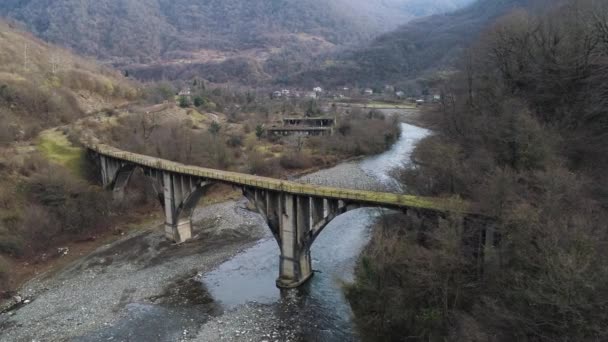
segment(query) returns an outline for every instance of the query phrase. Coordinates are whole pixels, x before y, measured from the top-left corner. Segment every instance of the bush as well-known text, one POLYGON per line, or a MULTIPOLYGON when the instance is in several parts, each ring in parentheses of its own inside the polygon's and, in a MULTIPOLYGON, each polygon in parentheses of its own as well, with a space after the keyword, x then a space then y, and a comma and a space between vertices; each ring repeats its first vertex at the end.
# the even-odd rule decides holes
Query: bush
POLYGON ((186 108, 190 107, 191 104, 189 98, 185 96, 180 96, 179 101, 179 106, 182 108, 186 108))
POLYGON ((233 135, 231 136, 230 136, 227 142, 227 145, 232 148, 241 147, 243 146, 243 137, 239 135, 233 135))
POLYGON ((144 91, 144 96, 147 102, 152 103, 161 103, 165 101, 169 101, 173 99, 176 93, 176 89, 170 83, 166 82, 162 82, 152 85, 154 86, 147 87, 144 91))
POLYGON ((285 155, 280 158, 280 164, 283 168, 288 169, 305 169, 309 168, 313 166, 313 162, 309 155, 300 152, 298 153, 292 153, 288 155, 285 155))
POLYGON ((196 96, 193 102, 195 107, 199 107, 203 106, 207 102, 204 98, 200 96, 196 96))
POLYGON ((0 293, 2 293, 8 291, 9 280, 9 276, 10 272, 8 263, 1 257, 0 258, 0 293))
POLYGON ((107 228, 111 222, 108 218, 111 204, 111 194, 90 186, 79 180, 75 179, 67 170, 57 166, 50 166, 48 173, 35 175, 25 182, 23 186, 24 192, 29 204, 25 208, 20 230, 25 241, 30 243, 31 251, 35 252, 47 248, 56 240, 69 235, 76 236, 90 233, 102 228, 107 228))
POLYGON ((273 158, 268 160, 266 160, 262 154, 254 150, 248 154, 248 163, 249 173, 254 175, 267 176, 276 176, 280 174, 280 166, 277 160, 273 158))
POLYGON ((11 128, 10 124, 8 119, 4 117, 2 113, 0 111, 0 145, 8 144, 9 143, 14 141, 15 139, 15 134, 14 129, 11 128))
POLYGON ((24 251, 24 243, 21 237, 13 233, 2 233, 0 236, 0 254, 12 256, 19 256, 23 255, 24 251))

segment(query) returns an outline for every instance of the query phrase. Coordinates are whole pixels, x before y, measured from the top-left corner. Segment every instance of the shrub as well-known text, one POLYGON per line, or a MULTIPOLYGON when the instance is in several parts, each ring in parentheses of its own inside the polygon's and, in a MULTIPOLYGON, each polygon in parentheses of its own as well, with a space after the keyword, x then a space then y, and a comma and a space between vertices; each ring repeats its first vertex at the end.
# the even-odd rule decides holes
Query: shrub
POLYGON ((227 145, 230 147, 234 148, 243 146, 243 137, 239 135, 233 135, 231 136, 230 136, 227 142, 227 145))
POLYGON ((0 293, 10 290, 8 289, 9 281, 9 272, 10 272, 8 263, 1 257, 0 258, 0 293))
POLYGON ((263 125, 259 124, 257 126, 256 124, 256 129, 255 133, 257 138, 259 139, 264 135, 265 131, 263 125))
POLYGON ((24 243, 21 237, 16 235, 13 233, 4 233, 0 235, 0 254, 8 255, 13 256, 21 256, 24 251, 24 243))
POLYGON ((248 154, 248 166, 250 174, 265 176, 274 176, 280 174, 280 166, 277 160, 273 158, 268 160, 266 160, 262 154, 254 150, 248 154))
POLYGON ((206 101, 203 97, 199 96, 196 96, 193 102, 195 107, 200 107, 204 105, 205 105, 206 101))
POLYGON ((26 241, 31 242, 31 250, 36 251, 47 248, 54 239, 68 235, 79 235, 107 227, 110 222, 107 218, 110 212, 111 200, 111 194, 90 186, 81 181, 74 178, 66 169, 52 165, 46 174, 36 174, 23 185, 26 198, 29 202, 24 211, 24 218, 21 224, 21 231, 26 241))
POLYGON ((298 153, 293 153, 288 155, 284 155, 284 156, 280 158, 280 164, 283 168, 288 169, 304 169, 309 168, 313 166, 313 162, 309 155, 300 152, 298 153))

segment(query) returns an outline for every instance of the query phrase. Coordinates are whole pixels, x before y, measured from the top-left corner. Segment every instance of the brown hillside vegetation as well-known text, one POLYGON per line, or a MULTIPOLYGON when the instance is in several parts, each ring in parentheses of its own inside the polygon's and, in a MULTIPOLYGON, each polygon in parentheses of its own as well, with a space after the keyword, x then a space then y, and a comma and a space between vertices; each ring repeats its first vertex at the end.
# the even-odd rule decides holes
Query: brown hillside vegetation
POLYGON ((326 53, 338 47, 361 43, 401 25, 416 17, 453 10, 467 4, 473 0, 330 0, 211 0, 203 1, 181 0, 83 0, 35 0, 29 1, 5 0, 0 3, 0 15, 19 21, 39 37, 56 44, 69 47, 80 53, 93 56, 121 68, 127 69, 134 75, 146 80, 189 78, 195 73, 214 82, 232 81, 251 84, 267 81, 268 75, 282 78, 295 71, 309 68, 312 59, 321 53, 326 53), (300 39, 303 35, 314 39, 300 39))
POLYGON ((7 289, 10 280, 14 280, 14 262, 23 259, 31 263, 56 257, 57 253, 48 253, 50 248, 62 243, 90 235, 111 225, 113 216, 121 212, 121 207, 114 207, 109 196, 79 176, 85 176, 82 151, 71 144, 61 129, 47 129, 73 123, 88 113, 122 104, 138 96, 138 89, 118 73, 76 56, 65 50, 55 47, 0 21, 0 294, 7 289))
POLYGON ((137 90, 118 73, 76 56, 65 50, 49 45, 30 35, 14 28, 0 20, 0 143, 31 138, 43 128, 68 123, 80 117, 87 112, 115 105, 137 96, 137 90))
POLYGON ((427 117, 438 133, 420 144, 413 155, 417 167, 404 173, 404 183, 421 194, 449 194, 469 198, 494 215, 494 239, 484 232, 463 224, 460 217, 441 220, 437 226, 415 219, 387 218, 379 228, 357 271, 357 283, 347 290, 360 324, 370 341, 402 341, 404 336, 426 341, 602 341, 608 340, 607 244, 608 240, 608 119, 607 93, 608 75, 608 6, 605 1, 571 0, 539 15, 520 10, 498 20, 466 54, 459 72, 443 85, 443 103, 427 117))
POLYGON ((126 0, 122 1, 104 0, 95 1, 67 0, 46 1, 42 0, 23 1, 17 0, 4 0, 0 6, 0 14, 24 22, 32 32, 52 42, 71 47, 81 52, 117 62, 146 63, 171 54, 195 51, 204 48, 221 50, 242 49, 272 45, 276 46, 276 39, 283 35, 305 33, 320 37, 336 44, 356 42, 397 26, 416 16, 453 9, 471 0, 437 0, 427 1, 423 4, 413 0, 334 0, 330 1, 314 0, 260 0, 256 1, 240 0, 212 0, 202 1, 180 0, 126 0), (427 6, 430 1, 434 6, 427 6))

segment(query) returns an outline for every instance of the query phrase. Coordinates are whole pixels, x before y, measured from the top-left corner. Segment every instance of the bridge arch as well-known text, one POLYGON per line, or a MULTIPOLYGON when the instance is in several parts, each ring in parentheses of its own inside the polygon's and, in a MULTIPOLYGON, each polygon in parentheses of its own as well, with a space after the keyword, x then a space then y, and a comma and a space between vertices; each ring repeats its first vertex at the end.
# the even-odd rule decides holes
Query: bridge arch
POLYGON ((122 160, 100 156, 99 163, 101 167, 101 181, 105 188, 113 191, 115 199, 123 199, 125 190, 136 169, 141 169, 145 177, 150 181, 165 214, 165 234, 167 238, 176 242, 184 242, 192 237, 192 216, 197 205, 212 183, 201 178, 158 170, 122 160))
POLYGON ((278 243, 281 251, 280 274, 276 285, 283 288, 291 288, 298 287, 313 276, 311 252, 311 248, 317 238, 328 225, 336 218, 346 212, 362 208, 371 208, 378 207, 378 205, 352 202, 336 199, 320 197, 296 195, 283 192, 270 191, 261 189, 244 187, 244 194, 264 218, 278 243))

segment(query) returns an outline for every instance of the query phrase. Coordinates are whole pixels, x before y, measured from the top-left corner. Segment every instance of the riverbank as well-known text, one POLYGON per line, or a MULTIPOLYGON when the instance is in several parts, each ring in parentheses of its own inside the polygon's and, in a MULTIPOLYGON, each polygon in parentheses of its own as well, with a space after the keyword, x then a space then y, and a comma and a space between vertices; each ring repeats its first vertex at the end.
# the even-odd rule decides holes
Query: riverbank
MULTIPOLYGON (((50 341, 77 338, 84 340, 98 340, 110 331, 120 330, 121 322, 149 322, 138 331, 124 331, 129 336, 137 336, 139 340, 145 340, 145 336, 155 339, 172 340, 184 334, 182 328, 194 324, 199 325, 214 312, 211 300, 202 292, 192 301, 192 291, 186 287, 190 279, 200 272, 207 272, 265 235, 260 217, 246 209, 246 202, 242 200, 218 204, 197 210, 195 217, 195 239, 180 246, 169 243, 164 237, 162 227, 157 226, 131 235, 97 250, 88 256, 75 262, 51 277, 40 276, 30 281, 22 288, 21 295, 32 302, 0 316, 3 341, 35 340, 50 341), (181 323, 174 322, 167 326, 163 321, 171 317, 191 316, 186 312, 193 309, 191 304, 200 305, 202 300, 208 310, 206 315, 198 315, 181 323), (150 320, 157 316, 159 323, 150 325, 150 320), (161 315, 158 310, 166 313, 161 315)), ((139 325, 134 324, 129 330, 139 325)))
MULTIPOLYGON (((242 199, 197 209, 194 219, 196 239, 178 247, 164 240, 161 226, 156 225, 130 235, 99 249, 51 276, 40 276, 25 285, 20 293, 31 302, 0 317, 2 340, 12 341, 31 340, 46 341, 65 340, 88 341, 108 340, 161 341, 190 340, 194 341, 309 340, 345 341, 356 340, 352 327, 350 307, 343 297, 342 283, 350 280, 358 255, 369 239, 369 228, 378 214, 377 210, 361 210, 345 214, 334 220, 313 246, 313 267, 320 272, 307 285, 297 290, 281 292, 274 285, 278 268, 278 247, 260 216, 248 210, 246 201, 242 199)), ((360 168, 368 158, 304 176, 302 181, 343 187, 378 189, 380 177, 360 168)))

